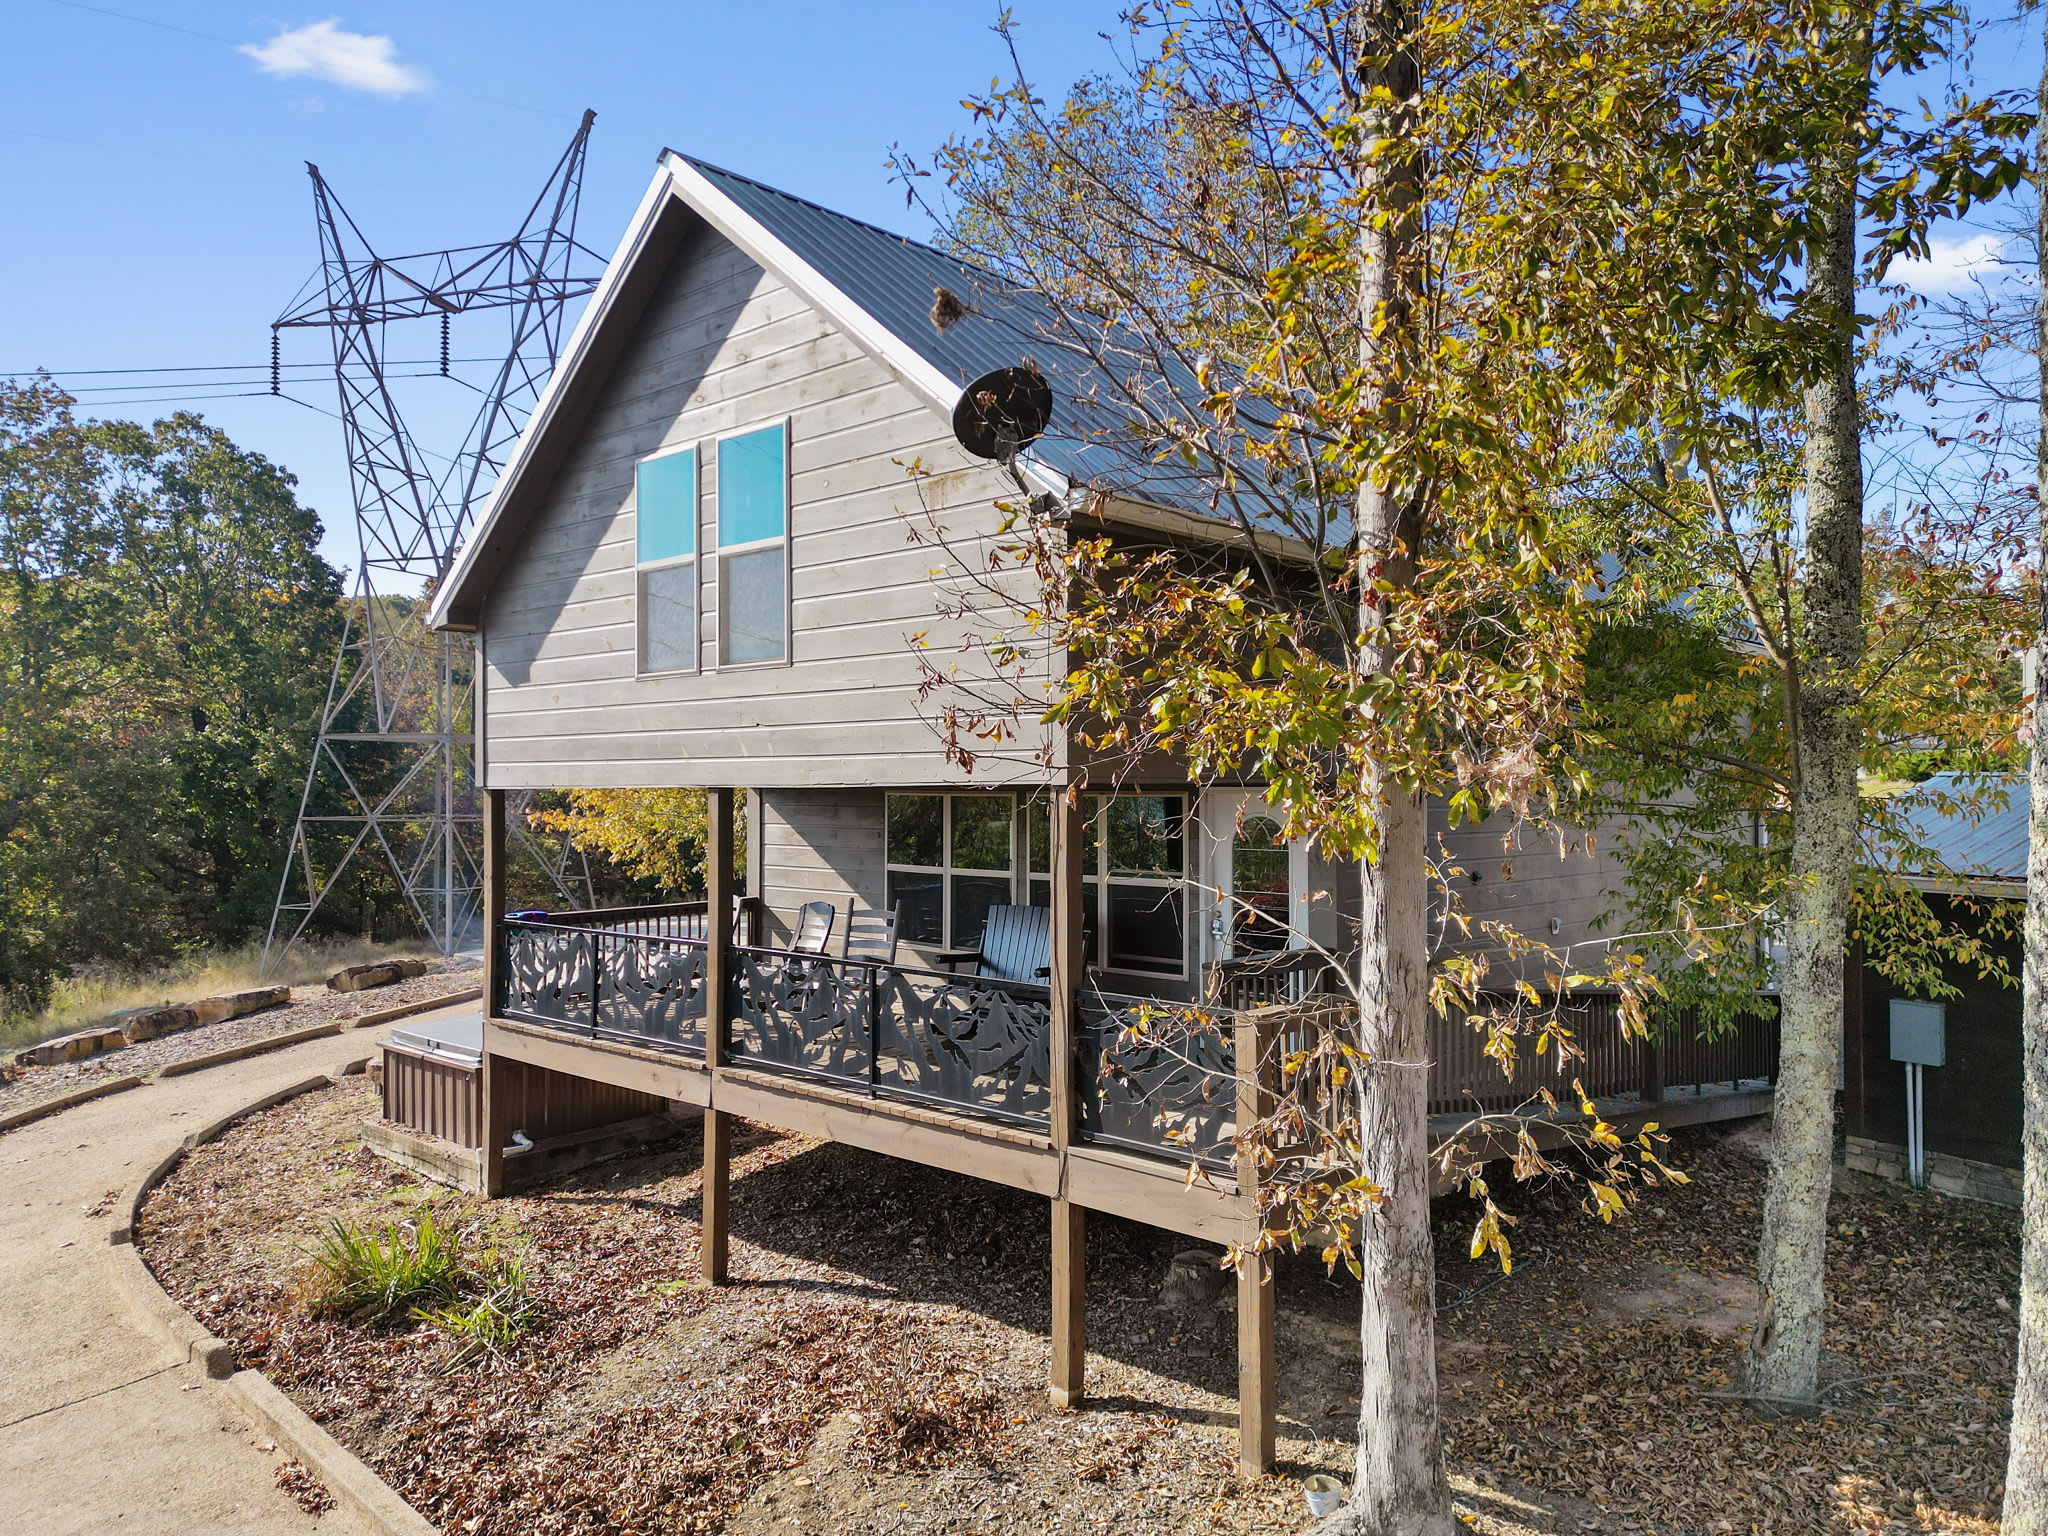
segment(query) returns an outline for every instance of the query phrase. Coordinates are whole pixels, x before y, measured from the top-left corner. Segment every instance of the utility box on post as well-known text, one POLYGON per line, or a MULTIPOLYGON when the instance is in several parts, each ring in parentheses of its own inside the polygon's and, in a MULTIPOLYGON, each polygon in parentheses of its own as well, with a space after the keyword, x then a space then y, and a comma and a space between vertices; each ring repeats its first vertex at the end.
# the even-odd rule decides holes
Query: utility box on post
POLYGON ((1921 1066, 1942 1067, 1945 1063, 1945 1003, 1892 999, 1889 1004, 1890 1056, 1894 1061, 1921 1066))

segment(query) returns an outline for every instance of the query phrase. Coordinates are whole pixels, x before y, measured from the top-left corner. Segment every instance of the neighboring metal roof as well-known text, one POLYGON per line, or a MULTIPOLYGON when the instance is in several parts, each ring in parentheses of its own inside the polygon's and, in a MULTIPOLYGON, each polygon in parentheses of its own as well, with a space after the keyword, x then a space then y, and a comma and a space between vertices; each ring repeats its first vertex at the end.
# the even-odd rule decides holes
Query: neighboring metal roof
POLYGON ((1958 775, 1935 775, 1898 797, 1894 808, 1902 814, 1904 833, 1923 848, 1925 856, 1905 861, 1888 852, 1883 863, 1908 877, 1937 885, 1976 881, 2021 884, 2025 883, 2028 846, 2029 792, 2027 780, 2019 776, 1958 775), (1918 867, 1900 868, 1902 861, 1918 867))

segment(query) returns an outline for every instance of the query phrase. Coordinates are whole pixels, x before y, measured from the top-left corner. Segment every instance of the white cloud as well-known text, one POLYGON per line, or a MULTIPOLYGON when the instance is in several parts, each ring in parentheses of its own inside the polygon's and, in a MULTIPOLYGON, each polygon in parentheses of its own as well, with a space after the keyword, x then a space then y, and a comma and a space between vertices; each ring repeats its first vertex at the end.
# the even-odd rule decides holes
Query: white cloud
POLYGON ((1973 291, 1980 285, 1998 282, 2007 272, 1998 262, 2006 242, 2003 238, 1988 233, 1956 237, 1934 236, 1929 241, 1929 253, 1926 259, 1896 259, 1890 264, 1886 278, 1930 296, 1946 296, 1973 291))
POLYGON ((393 98, 426 91, 432 82, 426 73, 396 60, 394 42, 389 36, 360 34, 342 30, 336 17, 281 31, 263 44, 240 45, 236 50, 252 58, 263 72, 282 78, 306 77, 393 98))

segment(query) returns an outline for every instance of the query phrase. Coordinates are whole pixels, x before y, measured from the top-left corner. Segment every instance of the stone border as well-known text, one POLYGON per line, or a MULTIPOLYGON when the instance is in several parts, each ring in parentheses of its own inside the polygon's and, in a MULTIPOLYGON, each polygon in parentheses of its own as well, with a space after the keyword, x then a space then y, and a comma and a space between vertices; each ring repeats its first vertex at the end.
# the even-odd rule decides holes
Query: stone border
POLYGON ((398 1005, 353 1018, 336 1021, 344 1029, 352 1030, 372 1027, 409 1015, 478 1000, 483 996, 483 988, 477 986, 419 1002, 398 1005))
POLYGON ((170 1078, 225 1064, 311 1039, 340 1034, 343 1026, 340 1021, 329 1021, 309 1027, 263 1038, 213 1052, 166 1064, 153 1074, 154 1079, 170 1078))
POLYGON ((190 1135, 147 1174, 126 1201, 122 1218, 109 1232, 108 1267, 116 1288, 141 1320, 188 1363, 200 1365, 210 1379, 219 1380, 244 1418, 291 1451, 374 1536, 439 1536, 439 1530, 371 1469, 299 1408, 259 1370, 236 1368, 234 1346, 209 1334, 158 1282, 134 1244, 135 1221, 149 1193, 175 1170, 189 1150, 213 1140, 239 1121, 290 1099, 337 1083, 340 1077, 321 1074, 257 1098, 190 1135))
POLYGON ((141 1086, 145 1080, 141 1077, 130 1075, 114 1078, 60 1095, 25 1108, 0 1116, 0 1133, 7 1132, 64 1109, 114 1093, 141 1086))

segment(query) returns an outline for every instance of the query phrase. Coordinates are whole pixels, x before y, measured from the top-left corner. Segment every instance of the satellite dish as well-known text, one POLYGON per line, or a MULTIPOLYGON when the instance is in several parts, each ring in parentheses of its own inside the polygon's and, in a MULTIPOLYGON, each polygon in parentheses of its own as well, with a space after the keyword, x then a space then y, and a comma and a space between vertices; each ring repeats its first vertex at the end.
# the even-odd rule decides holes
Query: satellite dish
POLYGON ((1053 401, 1050 386, 1036 369, 1022 366, 995 370, 967 385, 952 415, 952 427, 959 444, 979 458, 1006 462, 1045 431, 1050 419, 1053 401))

